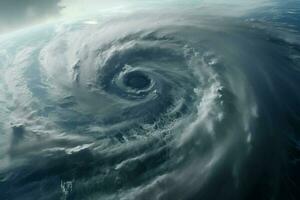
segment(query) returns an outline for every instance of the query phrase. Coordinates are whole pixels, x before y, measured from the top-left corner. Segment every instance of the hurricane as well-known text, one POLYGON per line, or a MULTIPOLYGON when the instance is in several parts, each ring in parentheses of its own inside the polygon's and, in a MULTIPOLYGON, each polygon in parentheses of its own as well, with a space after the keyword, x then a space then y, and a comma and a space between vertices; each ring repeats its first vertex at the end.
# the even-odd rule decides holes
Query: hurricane
POLYGON ((167 2, 144 7, 135 5, 131 12, 99 14, 79 19, 35 26, 0 38, 0 199, 66 199, 144 200, 241 199, 274 200, 299 198, 299 164, 300 98, 299 94, 300 78, 300 4, 296 1, 260 1, 253 3, 225 5, 216 3, 186 3, 172 5, 167 2))

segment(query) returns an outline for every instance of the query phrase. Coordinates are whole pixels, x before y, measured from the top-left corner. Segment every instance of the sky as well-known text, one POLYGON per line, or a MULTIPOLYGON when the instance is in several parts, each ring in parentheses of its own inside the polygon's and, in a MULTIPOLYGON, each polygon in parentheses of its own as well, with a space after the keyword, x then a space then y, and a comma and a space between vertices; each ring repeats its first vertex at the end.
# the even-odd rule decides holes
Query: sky
POLYGON ((120 8, 120 6, 128 5, 133 2, 139 2, 135 0, 73 0, 0 0, 0 34, 5 33, 19 29, 31 25, 38 24, 58 19, 67 18, 84 15, 88 13, 93 13, 110 8, 120 8))
POLYGON ((195 3, 204 5, 211 4, 237 4, 235 3, 244 4, 247 8, 264 1, 272 1, 270 0, 254 0, 250 1, 238 0, 166 0, 0 0, 0 34, 1 34, 20 29, 31 25, 43 23, 59 19, 79 17, 88 14, 93 14, 99 12, 113 11, 117 12, 130 10, 134 6, 141 6, 148 8, 155 4, 156 5, 164 4, 169 6, 177 4, 190 3, 195 3))
POLYGON ((60 4, 60 0, 0 0, 0 33, 11 31, 17 29, 22 28, 28 25, 38 23, 52 19, 60 15, 61 9, 63 8, 60 4))

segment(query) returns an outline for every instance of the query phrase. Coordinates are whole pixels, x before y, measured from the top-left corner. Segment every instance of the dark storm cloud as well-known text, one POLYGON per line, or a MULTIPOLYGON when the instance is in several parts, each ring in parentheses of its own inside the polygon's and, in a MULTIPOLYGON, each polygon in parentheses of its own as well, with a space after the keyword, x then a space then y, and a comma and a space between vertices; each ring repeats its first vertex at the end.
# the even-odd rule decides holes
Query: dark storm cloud
POLYGON ((60 11, 63 8, 59 4, 61 0, 0 0, 0 33, 15 29, 21 28, 27 25, 37 23, 51 18, 59 15, 60 11))

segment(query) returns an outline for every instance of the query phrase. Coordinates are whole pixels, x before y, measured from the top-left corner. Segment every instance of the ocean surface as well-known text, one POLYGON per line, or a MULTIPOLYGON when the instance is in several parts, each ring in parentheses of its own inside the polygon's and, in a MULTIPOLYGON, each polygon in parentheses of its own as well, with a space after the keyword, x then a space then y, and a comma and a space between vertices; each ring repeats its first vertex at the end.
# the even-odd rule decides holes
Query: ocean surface
POLYGON ((295 0, 289 1, 258 0, 247 2, 233 0, 212 2, 204 1, 165 1, 153 3, 135 3, 125 12, 111 12, 95 14, 80 18, 35 26, 16 32, 0 36, 0 200, 31 200, 35 199, 50 200, 84 200, 200 200, 295 200, 300 198, 300 2, 295 0))

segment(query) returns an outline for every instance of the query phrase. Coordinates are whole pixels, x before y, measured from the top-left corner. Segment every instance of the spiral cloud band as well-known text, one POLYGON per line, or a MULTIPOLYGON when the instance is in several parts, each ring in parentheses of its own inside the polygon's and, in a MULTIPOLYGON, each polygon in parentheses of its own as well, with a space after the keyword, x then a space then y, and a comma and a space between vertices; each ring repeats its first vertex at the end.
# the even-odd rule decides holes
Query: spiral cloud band
MULTIPOLYGON (((276 20, 271 13, 265 13, 259 8, 236 15, 224 14, 208 15, 205 10, 211 11, 212 7, 204 8, 201 14, 198 9, 188 7, 161 12, 149 9, 143 12, 126 13, 121 16, 99 16, 67 23, 38 26, 1 38, 0 63, 0 120, 1 145, 0 154, 0 199, 9 199, 184 199, 298 199, 296 185, 300 183, 296 170, 299 165, 299 122, 300 48, 299 27, 293 19, 281 18, 279 6, 276 20)), ((295 18, 300 17, 299 10, 294 10, 295 18)))

